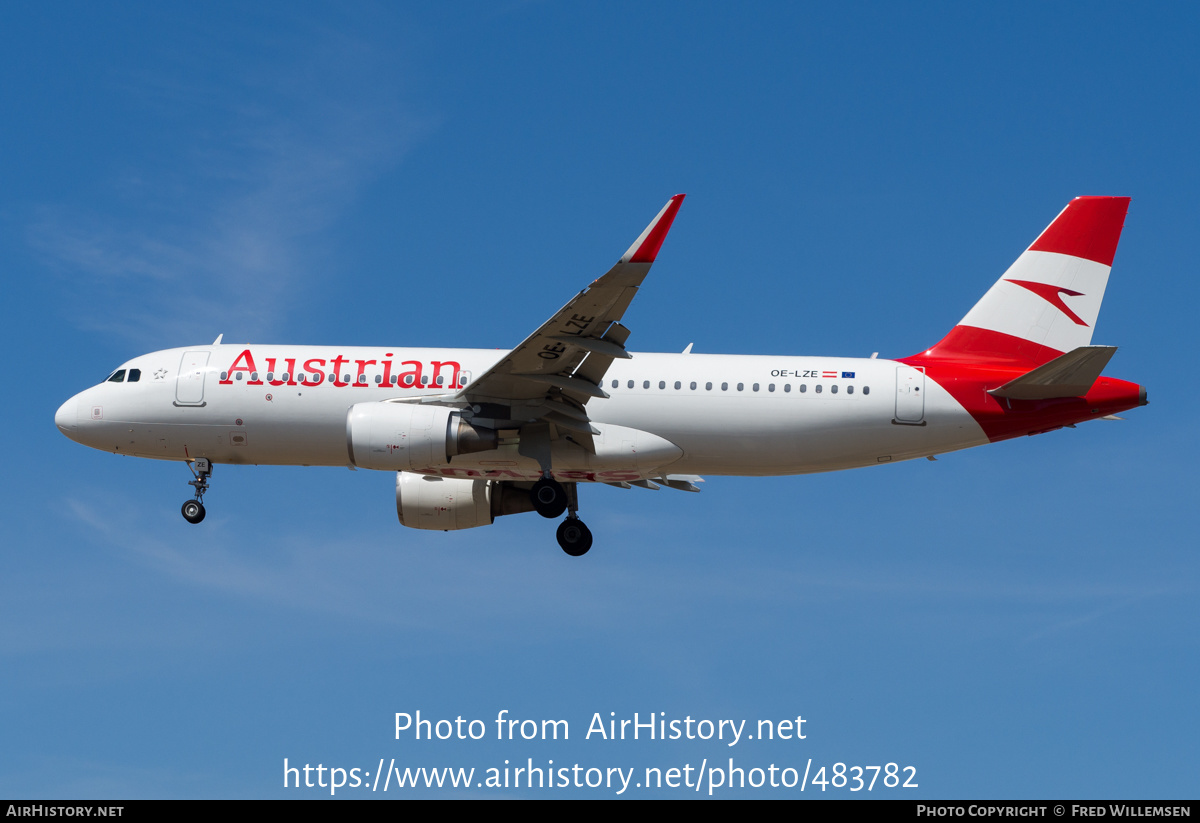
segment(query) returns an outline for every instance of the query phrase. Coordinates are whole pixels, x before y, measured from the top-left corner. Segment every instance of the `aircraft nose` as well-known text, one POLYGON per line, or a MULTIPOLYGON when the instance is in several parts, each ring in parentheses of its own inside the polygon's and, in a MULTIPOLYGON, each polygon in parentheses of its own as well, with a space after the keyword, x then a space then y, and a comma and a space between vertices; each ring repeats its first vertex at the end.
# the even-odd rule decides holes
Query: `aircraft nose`
POLYGON ((57 428, 65 435, 71 438, 78 428, 78 399, 74 397, 69 400, 60 406, 55 415, 55 423, 57 428))

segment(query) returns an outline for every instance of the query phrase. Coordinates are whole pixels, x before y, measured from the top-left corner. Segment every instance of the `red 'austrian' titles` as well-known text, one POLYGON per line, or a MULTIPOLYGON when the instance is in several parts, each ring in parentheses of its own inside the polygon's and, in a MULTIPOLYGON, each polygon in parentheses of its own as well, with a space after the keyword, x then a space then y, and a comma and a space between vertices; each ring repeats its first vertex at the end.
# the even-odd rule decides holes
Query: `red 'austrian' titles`
POLYGON ((445 389, 459 389, 463 387, 460 382, 461 363, 452 360, 423 362, 414 360, 402 361, 398 364, 390 359, 376 360, 348 359, 340 354, 329 360, 322 358, 310 358, 302 363, 297 374, 297 358, 264 357, 265 372, 260 372, 251 349, 247 348, 239 353, 218 382, 222 385, 232 385, 240 372, 246 376, 246 385, 297 386, 317 386, 326 381, 326 370, 330 372, 332 386, 366 388, 373 385, 386 386, 396 385, 402 388, 423 388, 438 387, 438 379, 444 377, 445 389), (379 385, 367 380, 367 366, 380 366, 382 371, 379 385), (343 367, 353 363, 357 370, 348 382, 343 367), (262 378, 264 374, 269 378, 265 382, 262 378), (281 360, 283 365, 277 368, 281 360))

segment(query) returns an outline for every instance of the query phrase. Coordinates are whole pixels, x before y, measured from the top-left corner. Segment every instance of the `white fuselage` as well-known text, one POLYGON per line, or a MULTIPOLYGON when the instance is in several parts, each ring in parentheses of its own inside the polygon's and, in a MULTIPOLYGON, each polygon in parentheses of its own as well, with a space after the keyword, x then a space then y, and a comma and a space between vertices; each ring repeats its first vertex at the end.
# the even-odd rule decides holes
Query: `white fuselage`
MULTIPOLYGON (((776 475, 837 470, 926 456, 989 442, 982 429, 958 402, 919 369, 891 360, 790 356, 747 356, 684 354, 639 354, 612 363, 601 386, 610 397, 590 399, 586 412, 593 422, 648 432, 672 442, 684 454, 668 466, 655 467, 675 474, 776 475)), ((216 463, 347 466, 350 462, 347 444, 347 412, 354 404, 445 393, 483 374, 508 353, 503 350, 345 348, 305 346, 212 345, 159 351, 136 358, 121 366, 127 376, 139 371, 137 382, 104 382, 75 396, 59 409, 55 423, 69 438, 105 451, 169 460, 207 458, 216 463)), ((443 475, 515 479, 539 477, 538 463, 517 453, 515 444, 457 457, 429 469, 443 475)), ((564 480, 636 480, 638 472, 569 473, 564 480)))

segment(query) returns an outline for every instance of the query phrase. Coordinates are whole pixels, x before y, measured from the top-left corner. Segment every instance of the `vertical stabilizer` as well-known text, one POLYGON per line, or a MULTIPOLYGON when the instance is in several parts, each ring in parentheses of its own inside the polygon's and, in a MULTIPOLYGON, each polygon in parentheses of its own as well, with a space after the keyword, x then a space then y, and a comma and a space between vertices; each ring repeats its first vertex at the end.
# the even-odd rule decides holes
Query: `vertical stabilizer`
POLYGON ((922 356, 926 358, 1036 366, 1090 343, 1130 199, 1126 197, 1078 197, 1071 202, 945 338, 922 356))

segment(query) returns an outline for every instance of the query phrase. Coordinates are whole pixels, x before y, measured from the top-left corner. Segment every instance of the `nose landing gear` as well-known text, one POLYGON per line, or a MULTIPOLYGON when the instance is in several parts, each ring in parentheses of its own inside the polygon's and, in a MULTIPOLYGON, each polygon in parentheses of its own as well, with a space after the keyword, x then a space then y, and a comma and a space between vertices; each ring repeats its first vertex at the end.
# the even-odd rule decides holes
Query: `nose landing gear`
POLYGON ((181 508, 182 517, 192 524, 198 524, 204 519, 206 512, 202 502, 203 496, 208 488, 208 479, 212 473, 212 465, 210 460, 206 458, 196 458, 194 469, 190 461, 188 466, 196 479, 188 483, 196 489, 193 499, 184 502, 181 508))

